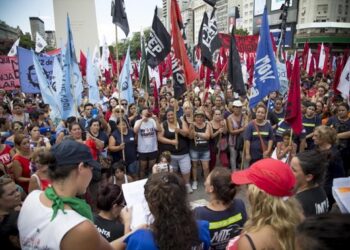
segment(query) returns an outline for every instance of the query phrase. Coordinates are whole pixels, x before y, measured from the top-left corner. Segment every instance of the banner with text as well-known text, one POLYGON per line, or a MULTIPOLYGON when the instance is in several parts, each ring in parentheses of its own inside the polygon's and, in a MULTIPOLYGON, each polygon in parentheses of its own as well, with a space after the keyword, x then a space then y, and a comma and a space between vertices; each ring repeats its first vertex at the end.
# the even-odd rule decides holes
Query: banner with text
POLYGON ((18 66, 17 57, 0 56, 0 89, 8 90, 12 90, 20 87, 18 66))
MULTIPOLYGON (((39 84, 34 65, 31 51, 20 47, 18 47, 17 53, 19 65, 20 84, 21 88, 24 93, 40 93, 40 89, 39 84)), ((44 73, 50 84, 51 84, 52 80, 53 63, 54 57, 43 54, 38 54, 38 59, 40 63, 43 68, 44 73)))

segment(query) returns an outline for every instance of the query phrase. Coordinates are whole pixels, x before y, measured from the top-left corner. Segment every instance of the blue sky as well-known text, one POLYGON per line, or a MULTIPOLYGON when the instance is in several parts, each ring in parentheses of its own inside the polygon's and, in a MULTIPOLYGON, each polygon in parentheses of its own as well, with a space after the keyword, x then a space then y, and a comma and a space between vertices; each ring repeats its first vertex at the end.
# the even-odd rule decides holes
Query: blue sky
MULTIPOLYGON (((4 21, 11 26, 15 27, 20 26, 23 32, 30 32, 29 16, 35 16, 40 17, 45 23, 45 30, 54 30, 54 26, 53 5, 52 0, 0 0, 0 20, 4 21)), ((162 6, 162 0, 124 0, 130 28, 131 32, 139 31, 143 28, 151 26, 154 13, 154 9, 156 5, 160 7, 162 6)), ((115 29, 112 23, 112 18, 110 15, 111 0, 95 0, 97 22, 100 42, 101 43, 104 36, 109 44, 115 41, 115 29)), ((119 28, 118 35, 118 39, 126 38, 123 33, 119 28)))

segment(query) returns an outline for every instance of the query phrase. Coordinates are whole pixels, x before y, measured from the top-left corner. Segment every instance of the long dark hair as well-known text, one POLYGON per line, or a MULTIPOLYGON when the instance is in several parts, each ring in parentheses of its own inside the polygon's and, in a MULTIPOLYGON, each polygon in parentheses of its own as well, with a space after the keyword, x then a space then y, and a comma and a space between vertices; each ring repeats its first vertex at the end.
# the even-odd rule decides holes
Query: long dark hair
POLYGON ((151 225, 151 229, 154 234, 154 238, 159 248, 159 249, 190 250, 192 247, 200 244, 196 222, 189 206, 186 189, 182 179, 174 173, 163 172, 161 173, 151 175, 145 185, 145 197, 148 203, 151 212, 154 217, 154 221, 151 225))

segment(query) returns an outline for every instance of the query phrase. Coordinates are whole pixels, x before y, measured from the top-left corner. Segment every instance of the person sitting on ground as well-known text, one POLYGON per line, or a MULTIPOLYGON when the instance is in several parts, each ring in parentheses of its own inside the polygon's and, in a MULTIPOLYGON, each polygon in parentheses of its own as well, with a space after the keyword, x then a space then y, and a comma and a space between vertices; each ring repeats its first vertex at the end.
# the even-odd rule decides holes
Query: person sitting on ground
POLYGON ((114 163, 111 167, 112 174, 111 177, 112 178, 111 183, 114 183, 112 184, 120 186, 123 184, 128 183, 133 181, 133 178, 126 173, 127 171, 127 167, 126 162, 125 162, 121 160, 119 161, 114 163))
POLYGON ((238 199, 235 199, 236 193, 236 186, 231 181, 231 172, 229 169, 221 167, 216 167, 211 172, 205 182, 205 191, 209 196, 209 201, 208 205, 201 207, 197 207, 194 211, 196 219, 209 221, 209 225, 211 240, 211 249, 225 249, 230 239, 240 234, 241 229, 246 221, 247 217, 245 206, 242 200, 238 199))
POLYGON ((323 214, 306 218, 302 223, 298 225, 296 232, 296 249, 301 250, 330 250, 343 249, 348 248, 345 246, 350 246, 350 214, 323 214))
POLYGON ((296 197, 302 206, 304 211, 304 216, 310 216, 325 213, 327 213, 329 209, 328 199, 323 187, 322 187, 326 172, 326 163, 327 161, 324 156, 320 153, 314 150, 310 151, 306 151, 298 154, 292 158, 291 163, 291 167, 294 174, 296 178, 296 197))
MULTIPOLYGON (((110 242, 130 232, 130 225, 125 223, 125 227, 122 221, 120 221, 120 211, 126 206, 122 190, 118 185, 108 184, 108 185, 101 187, 98 193, 97 200, 97 208, 99 209, 99 213, 94 216, 94 223, 96 227, 99 232, 106 240, 110 242)), ((127 220, 126 223, 130 223, 127 220)))
POLYGON ((296 181, 292 171, 288 165, 278 160, 268 158, 256 162, 247 169, 240 171, 233 172, 232 177, 232 182, 238 185, 248 184, 247 195, 251 207, 248 219, 243 228, 241 235, 230 241, 227 248, 228 250, 265 249, 288 250, 295 249, 294 239, 296 226, 300 223, 303 218, 301 208, 297 201, 293 196, 293 190, 296 181))
POLYGON ((170 164, 171 162, 171 153, 168 151, 164 151, 160 156, 160 162, 156 164, 152 167, 152 173, 169 172, 173 172, 173 168, 170 164))
POLYGON ((0 177, 0 245, 2 249, 21 249, 19 243, 19 235, 17 225, 17 220, 21 203, 21 195, 17 188, 17 187, 13 180, 5 175, 0 177))

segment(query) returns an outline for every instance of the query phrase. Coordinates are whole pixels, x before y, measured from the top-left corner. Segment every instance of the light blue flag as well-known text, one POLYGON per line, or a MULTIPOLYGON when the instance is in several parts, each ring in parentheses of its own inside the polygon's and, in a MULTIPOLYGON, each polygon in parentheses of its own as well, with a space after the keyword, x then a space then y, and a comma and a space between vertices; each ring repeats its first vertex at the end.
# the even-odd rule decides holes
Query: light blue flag
POLYGON ((82 77, 77 60, 74 46, 73 37, 70 26, 70 20, 67 14, 67 43, 65 52, 64 69, 64 78, 66 78, 66 86, 71 90, 71 94, 73 98, 74 102, 74 110, 77 110, 79 105, 81 104, 82 98, 83 87, 82 82, 82 77))
POLYGON ((128 102, 128 104, 134 103, 133 93, 131 75, 131 71, 132 69, 130 55, 130 47, 129 45, 127 52, 125 60, 119 79, 119 90, 121 93, 121 97, 122 99, 126 99, 128 102))
POLYGON ((98 86, 97 84, 98 80, 96 73, 95 65, 93 64, 92 57, 91 57, 89 49, 88 48, 87 55, 87 61, 86 78, 89 88, 88 95, 89 93, 89 102, 93 104, 100 102, 100 96, 98 86))
POLYGON ((44 70, 33 50, 32 53, 33 63, 37 78, 39 85, 42 98, 45 104, 49 104, 53 114, 58 115, 56 114, 60 114, 60 111, 57 98, 56 99, 56 94, 52 84, 50 82, 45 75, 44 70))
POLYGON ((265 6, 260 29, 260 34, 258 48, 257 46, 256 60, 254 68, 254 72, 253 85, 251 91, 249 106, 253 108, 271 92, 280 90, 280 83, 277 70, 275 57, 272 45, 267 15, 267 10, 266 6, 265 6))

